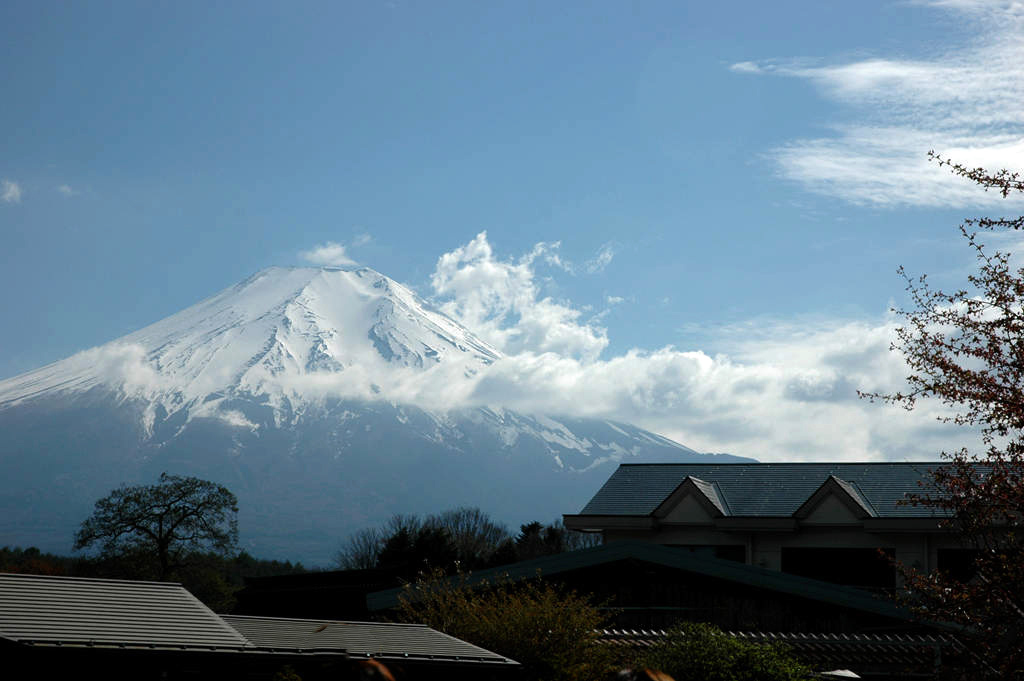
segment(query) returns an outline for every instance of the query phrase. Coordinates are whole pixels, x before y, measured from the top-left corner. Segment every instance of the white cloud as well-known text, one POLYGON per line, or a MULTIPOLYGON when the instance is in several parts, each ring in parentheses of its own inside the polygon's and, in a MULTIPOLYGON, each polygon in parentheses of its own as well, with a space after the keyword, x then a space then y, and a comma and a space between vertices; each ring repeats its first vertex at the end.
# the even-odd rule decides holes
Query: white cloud
MULTIPOLYGON (((497 257, 483 232, 475 240, 440 257, 432 282, 447 312, 502 349, 506 356, 467 380, 440 369, 400 388, 404 397, 430 406, 442 398, 449 407, 481 405, 506 407, 528 412, 614 419, 635 423, 702 451, 725 451, 766 460, 849 460, 929 458, 965 442, 969 435, 937 424, 938 407, 922 403, 914 413, 857 399, 856 390, 891 392, 903 387, 907 369, 901 358, 888 350, 897 321, 887 315, 874 322, 826 321, 795 323, 765 320, 713 330, 716 342, 728 355, 667 347, 652 351, 634 349, 616 357, 598 358, 607 343, 605 331, 581 320, 581 309, 540 296, 534 270, 550 245, 540 245, 518 260, 503 261, 497 257)), ((620 297, 608 296, 609 305, 623 302, 620 297)))
POLYGON ((74 190, 71 186, 66 184, 63 184, 57 187, 57 191, 61 194, 66 197, 70 197, 78 195, 80 192, 74 190))
MULTIPOLYGON (((443 419, 443 410, 473 407, 509 408, 527 413, 602 418, 634 423, 701 451, 728 452, 767 461, 935 459, 941 451, 978 443, 970 431, 937 423, 942 407, 925 400, 912 412, 859 400, 855 391, 891 393, 904 387, 908 369, 899 355, 888 351, 898 320, 889 314, 870 321, 817 320, 786 321, 761 319, 703 331, 719 351, 666 346, 655 350, 633 349, 612 357, 600 357, 609 344, 605 330, 584 319, 582 309, 542 294, 537 268, 550 266, 545 257, 555 246, 540 243, 518 259, 500 259, 483 232, 470 242, 439 257, 431 282, 444 310, 499 347, 504 355, 488 366, 446 360, 425 369, 359 361, 339 372, 285 373, 275 377, 257 371, 243 387, 257 394, 273 383, 272 400, 292 395, 380 400, 419 405, 443 419)), ((142 346, 114 344, 77 354, 70 361, 81 365, 81 372, 120 387, 127 396, 149 397, 180 406, 180 391, 150 363, 142 346)), ((243 415, 207 402, 191 406, 191 417, 208 416, 245 428, 256 427, 243 415)), ((619 297, 607 296, 608 305, 624 302, 619 297)), ((146 416, 150 427, 155 417, 155 406, 146 416)))
POLYGON ((564 269, 565 265, 557 256, 558 243, 538 243, 532 250, 517 261, 501 261, 495 257, 485 231, 481 232, 469 243, 441 256, 430 281, 435 293, 440 298, 443 311, 461 321, 469 328, 504 352, 553 352, 590 361, 596 359, 608 344, 605 330, 580 321, 581 311, 542 294, 535 279, 534 266, 539 261, 564 269))
POLYGON ((611 244, 604 244, 595 256, 586 263, 586 269, 588 273, 597 273, 603 271, 611 262, 615 255, 615 251, 611 244))
POLYGON ((805 185, 808 189, 854 202, 884 205, 959 206, 1007 205, 997 194, 986 192, 926 161, 926 151, 934 150, 943 156, 970 165, 982 165, 991 169, 1020 168, 1024 142, 1024 69, 1024 42, 1020 38, 1024 23, 1024 6, 1020 3, 991 3, 967 0, 926 3, 955 13, 975 27, 980 39, 974 44, 948 47, 938 56, 919 60, 872 58, 834 65, 809 66, 804 63, 756 64, 744 61, 729 68, 739 73, 770 73, 809 80, 827 97, 851 107, 861 121, 855 125, 834 125, 830 136, 795 140, 771 152, 782 174, 805 185))
POLYGON ((731 71, 739 73, 759 74, 763 72, 762 67, 755 63, 748 61, 733 63, 729 68, 731 71))
POLYGON ((373 238, 370 234, 366 233, 360 233, 353 239, 352 243, 352 247, 360 247, 365 245, 371 242, 373 238))
POLYGON ((3 179, 0 183, 0 200, 9 203, 19 203, 22 197, 23 191, 21 187, 17 182, 7 179, 3 179))
POLYGON ((323 266, 343 266, 355 264, 355 261, 346 254, 346 246, 335 242, 328 242, 317 246, 310 250, 300 252, 299 256, 311 264, 323 266))
POLYGON ((668 347, 653 351, 633 350, 612 359, 587 363, 553 354, 522 353, 504 358, 481 376, 469 400, 535 412, 617 419, 634 423, 703 451, 725 451, 766 460, 862 460, 936 457, 940 451, 956 446, 966 434, 936 425, 934 405, 923 405, 914 413, 858 400, 855 389, 888 391, 901 387, 906 368, 899 357, 887 351, 893 325, 885 322, 873 325, 859 323, 835 324, 801 332, 795 337, 784 330, 774 342, 753 344, 732 355, 711 356, 699 350, 686 351, 668 347))
POLYGON ((624 302, 625 298, 618 296, 606 296, 606 301, 608 305, 615 305, 624 302))

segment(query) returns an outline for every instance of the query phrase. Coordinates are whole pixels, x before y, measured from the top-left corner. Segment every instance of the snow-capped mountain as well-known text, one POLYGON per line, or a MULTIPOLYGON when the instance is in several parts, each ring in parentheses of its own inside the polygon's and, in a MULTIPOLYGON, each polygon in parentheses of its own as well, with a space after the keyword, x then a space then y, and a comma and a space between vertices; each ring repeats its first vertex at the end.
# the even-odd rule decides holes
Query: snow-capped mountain
POLYGON ((162 471, 217 479, 239 494, 243 540, 253 553, 325 563, 347 533, 397 512, 429 512, 460 505, 476 505, 513 524, 576 511, 609 473, 608 462, 710 459, 661 436, 617 422, 518 413, 504 408, 466 402, 475 378, 503 357, 500 352, 396 282, 368 268, 271 268, 187 309, 120 339, 0 383, 0 542, 66 550, 75 526, 88 514, 91 502, 122 482, 148 482, 162 471))

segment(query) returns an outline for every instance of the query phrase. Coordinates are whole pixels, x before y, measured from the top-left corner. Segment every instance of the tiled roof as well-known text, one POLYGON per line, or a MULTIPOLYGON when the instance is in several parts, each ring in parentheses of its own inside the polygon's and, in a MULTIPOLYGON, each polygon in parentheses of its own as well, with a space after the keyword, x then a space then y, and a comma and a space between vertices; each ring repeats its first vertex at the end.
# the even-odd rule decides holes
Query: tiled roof
POLYGON ((242 650, 252 646, 244 638, 179 584, 166 583, 11 574, 0 574, 0 638, 28 645, 73 645, 187 649, 192 650, 242 650))
POLYGON ((409 624, 359 622, 224 615, 222 619, 255 645, 272 649, 296 649, 307 651, 344 650, 352 658, 373 658, 389 661, 443 660, 514 665, 514 661, 423 625, 409 624))
POLYGON ((842 463, 622 464, 582 510, 579 515, 611 515, 648 516, 689 476, 714 485, 733 516, 758 517, 790 517, 832 475, 856 499, 875 511, 879 517, 929 517, 935 515, 931 508, 899 504, 907 495, 923 491, 918 482, 928 480, 928 471, 942 465, 941 461, 914 463, 842 463))

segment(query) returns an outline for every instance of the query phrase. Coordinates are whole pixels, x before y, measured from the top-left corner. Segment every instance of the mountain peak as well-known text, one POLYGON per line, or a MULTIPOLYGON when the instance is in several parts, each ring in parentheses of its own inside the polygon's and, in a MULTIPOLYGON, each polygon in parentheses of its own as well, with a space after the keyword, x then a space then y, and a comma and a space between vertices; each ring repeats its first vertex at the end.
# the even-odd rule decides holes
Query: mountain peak
POLYGON ((390 372, 426 369, 445 362, 471 372, 500 358, 500 353, 404 286, 368 267, 270 267, 184 310, 119 339, 32 372, 0 382, 0 406, 55 391, 81 391, 101 385, 158 402, 168 414, 189 405, 204 404, 211 395, 245 394, 265 397, 273 404, 285 397, 293 404, 332 387, 351 397, 365 388, 378 392, 390 372))

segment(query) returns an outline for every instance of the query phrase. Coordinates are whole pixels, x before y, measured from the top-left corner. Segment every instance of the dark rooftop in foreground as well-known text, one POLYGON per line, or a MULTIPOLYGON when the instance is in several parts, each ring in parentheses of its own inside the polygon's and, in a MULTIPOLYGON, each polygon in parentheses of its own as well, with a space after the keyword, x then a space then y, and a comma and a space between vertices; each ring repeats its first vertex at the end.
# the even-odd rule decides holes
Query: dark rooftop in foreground
POLYGON ((353 659, 372 658, 387 662, 396 661, 453 660, 503 665, 514 664, 512 660, 420 624, 406 624, 224 615, 222 619, 255 645, 271 649, 328 650, 343 650, 353 659))
POLYGON ((141 647, 183 650, 238 651, 253 647, 248 641, 179 584, 171 583, 11 574, 0 574, 0 638, 32 646, 60 645, 141 647))

